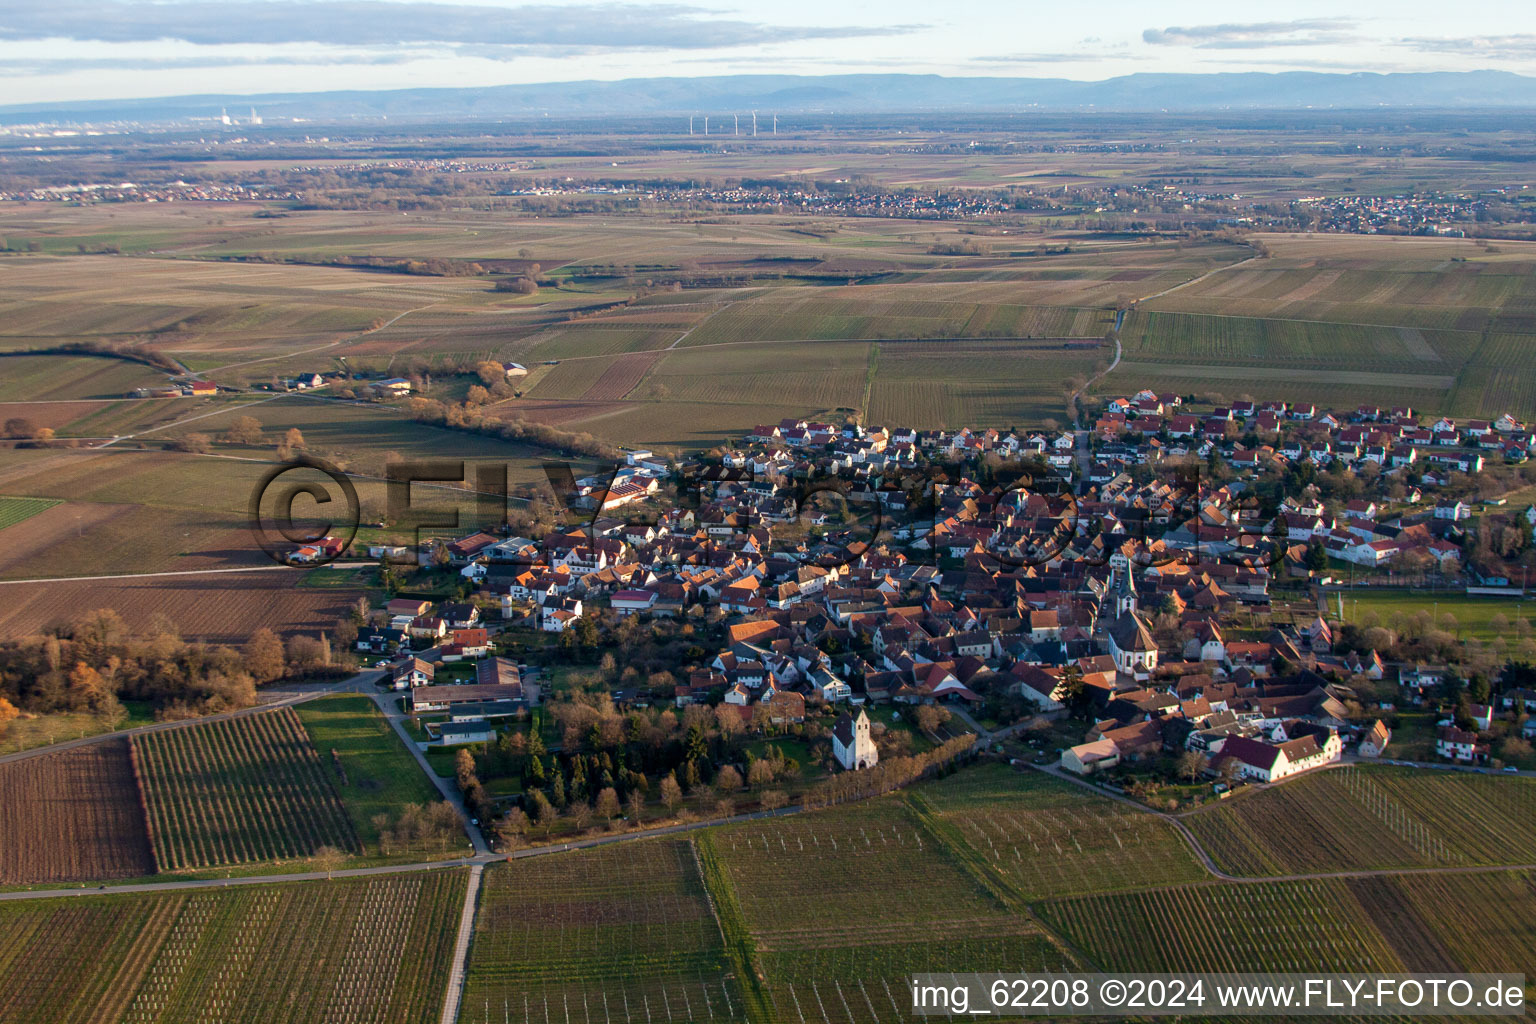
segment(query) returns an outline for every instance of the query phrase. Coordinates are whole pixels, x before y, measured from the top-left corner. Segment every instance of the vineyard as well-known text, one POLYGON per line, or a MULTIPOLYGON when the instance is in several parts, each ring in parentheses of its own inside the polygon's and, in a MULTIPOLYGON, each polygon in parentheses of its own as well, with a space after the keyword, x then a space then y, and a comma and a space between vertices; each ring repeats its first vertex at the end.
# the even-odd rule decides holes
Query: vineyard
POLYGON ((438 1020, 465 883, 463 871, 435 871, 362 880, 345 880, 186 893, 91 897, 0 905, 0 1013, 6 1024, 56 1024, 60 1022, 283 1021, 293 1024, 421 1024, 438 1020))
POLYGON ((827 1020, 876 1021, 906 1018, 899 1008, 908 975, 914 970, 1071 969, 1076 961, 1044 934, 1021 908, 1009 908, 983 880, 955 858, 915 812, 894 798, 765 822, 746 823, 714 831, 698 841, 706 863, 719 868, 709 876, 718 906, 735 909, 750 936, 757 967, 765 979, 765 1015, 786 1024, 827 1020))
POLYGON ((1191 886, 1117 895, 1092 895, 1047 902, 1035 908, 1042 918, 1084 953, 1101 971, 1162 971, 1393 972, 1405 969, 1385 938, 1372 922, 1376 910, 1362 907, 1342 880, 1284 883, 1191 886))
POLYGON ((987 765, 955 775, 907 797, 927 817, 936 832, 963 855, 970 857, 1025 899, 1171 884, 1205 879, 1207 875, 1179 834, 1163 820, 1120 803, 1092 795, 1081 788, 1036 772, 1019 772, 1000 765, 987 765))
POLYGON ((0 496, 0 529, 11 527, 60 503, 57 499, 26 497, 0 496))
POLYGON ((731 1022, 743 1019, 743 997, 725 954, 722 931, 702 879, 692 844, 686 840, 657 840, 563 855, 533 858, 494 867, 486 872, 460 1016, 465 1024, 499 1024, 506 1020, 568 1021, 572 1024, 634 1022, 731 1022))
POLYGON ((1341 768, 1317 773, 1185 816, 1183 820, 1222 869, 1238 875, 1277 875, 1368 868, 1483 865, 1530 862, 1536 840, 1536 783, 1524 779, 1492 777, 1466 773, 1430 773, 1382 766, 1341 768))
POLYGON ((293 709, 285 708, 272 712, 134 736, 133 751, 156 861, 162 871, 308 857, 325 845, 347 853, 361 852, 356 835, 325 769, 293 709))
MULTIPOLYGON (((1386 906, 1402 906, 1428 927, 1418 930, 1403 928, 1384 929, 1388 934, 1430 932, 1434 941, 1425 944, 1433 955, 1444 949, 1444 959, 1454 962, 1460 970, 1536 974, 1536 876, 1529 872, 1498 872, 1473 874, 1407 875, 1392 878, 1386 906)), ((1435 959, 1425 959, 1415 950, 1404 957, 1412 970, 1435 970, 1435 959), (1427 962, 1432 966, 1420 967, 1416 962, 1427 962)))
POLYGON ((122 740, 110 740, 70 750, 40 755, 0 766, 0 852, 0 884, 41 883, 144 876, 153 873, 155 867, 133 779, 128 743, 122 740))

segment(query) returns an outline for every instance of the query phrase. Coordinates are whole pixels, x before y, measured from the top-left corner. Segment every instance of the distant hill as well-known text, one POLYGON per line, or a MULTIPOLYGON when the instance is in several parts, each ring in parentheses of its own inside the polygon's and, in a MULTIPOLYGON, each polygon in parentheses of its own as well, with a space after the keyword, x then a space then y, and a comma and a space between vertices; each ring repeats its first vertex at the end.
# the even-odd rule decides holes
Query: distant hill
POLYGON ((590 81, 476 88, 416 89, 249 95, 209 95, 0 106, 0 119, 6 122, 127 120, 163 122, 214 116, 222 106, 239 115, 254 104, 264 117, 330 121, 360 117, 421 118, 474 120, 561 116, 628 116, 752 110, 785 113, 872 114, 898 112, 1102 111, 1107 112, 1536 107, 1536 78, 1496 71, 1334 74, 1311 72, 1197 74, 1138 74, 1094 82, 1033 78, 968 78, 925 75, 751 76, 636 79, 614 82, 590 81))

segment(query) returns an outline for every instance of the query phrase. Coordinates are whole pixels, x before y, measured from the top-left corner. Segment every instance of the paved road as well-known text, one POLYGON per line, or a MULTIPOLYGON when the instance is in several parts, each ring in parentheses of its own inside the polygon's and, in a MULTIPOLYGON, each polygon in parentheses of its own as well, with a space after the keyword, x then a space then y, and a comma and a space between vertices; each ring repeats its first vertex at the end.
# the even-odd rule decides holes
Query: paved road
POLYGON ((251 707, 197 718, 160 722, 128 729, 102 733, 29 749, 0 757, 0 764, 21 760, 117 738, 188 727, 210 722, 242 717, 301 703, 331 694, 351 692, 363 688, 372 691, 374 682, 383 672, 369 670, 332 683, 306 685, 301 688, 274 688, 262 691, 259 695, 260 703, 251 707))
MULTIPOLYGON (((0 580, 0 585, 48 583, 63 583, 89 581, 102 581, 132 579, 151 579, 167 577, 216 575, 238 573, 284 571, 289 572, 302 571, 301 567, 285 566, 270 563, 256 566, 197 570, 188 570, 108 575, 10 579, 0 580)), ((363 563, 370 565, 375 563, 363 563)))
POLYGON ((963 721, 977 734, 979 747, 1013 737, 1026 729, 1033 721, 1035 716, 1023 719, 995 731, 987 729, 960 706, 956 705, 950 708, 952 713, 963 721))
POLYGON ((376 687, 370 686, 369 691, 375 703, 388 720, 407 749, 412 753, 421 769, 434 784, 443 798, 457 810, 464 822, 466 829, 477 855, 490 855, 490 848, 481 830, 474 822, 455 780, 441 778, 432 767, 417 742, 407 729, 405 723, 407 717, 400 707, 400 691, 378 691, 376 687))

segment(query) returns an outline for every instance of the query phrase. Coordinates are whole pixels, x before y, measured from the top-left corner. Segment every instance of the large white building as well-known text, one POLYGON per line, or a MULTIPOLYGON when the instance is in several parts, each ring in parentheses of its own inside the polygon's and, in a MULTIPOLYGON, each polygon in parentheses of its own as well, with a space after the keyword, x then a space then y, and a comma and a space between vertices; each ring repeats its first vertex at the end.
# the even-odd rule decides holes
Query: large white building
POLYGON ((856 719, 846 713, 839 716, 832 729, 832 742, 834 757, 845 770, 857 770, 874 767, 878 761, 878 753, 871 735, 869 718, 861 708, 856 719))

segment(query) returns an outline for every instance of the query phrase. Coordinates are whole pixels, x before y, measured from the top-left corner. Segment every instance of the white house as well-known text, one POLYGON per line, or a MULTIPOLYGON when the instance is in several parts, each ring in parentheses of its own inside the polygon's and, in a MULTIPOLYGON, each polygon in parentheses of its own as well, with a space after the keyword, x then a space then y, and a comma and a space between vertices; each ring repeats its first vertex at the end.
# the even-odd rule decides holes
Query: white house
POLYGON ((1240 736, 1229 737, 1222 742, 1215 764, 1220 768, 1230 762, 1238 776, 1263 782, 1274 782, 1292 775, 1339 760, 1342 754, 1342 744, 1336 731, 1329 730, 1327 738, 1320 743, 1316 735, 1310 734, 1276 744, 1240 736))
POLYGON ((861 709, 856 719, 846 713, 839 716, 833 728, 833 755, 845 770, 857 770, 874 767, 878 761, 878 753, 870 733, 870 722, 866 712, 861 709))
POLYGON ((625 617, 650 610, 659 598, 655 591, 640 589, 619 590, 611 597, 611 607, 618 616, 625 617))

